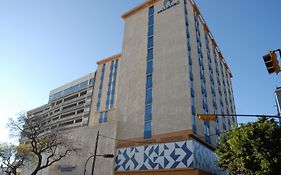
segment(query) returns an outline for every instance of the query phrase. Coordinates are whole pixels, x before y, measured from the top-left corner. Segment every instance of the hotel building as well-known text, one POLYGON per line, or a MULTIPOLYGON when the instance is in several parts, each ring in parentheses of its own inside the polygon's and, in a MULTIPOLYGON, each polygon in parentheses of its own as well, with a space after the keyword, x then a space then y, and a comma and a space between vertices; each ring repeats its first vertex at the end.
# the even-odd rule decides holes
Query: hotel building
MULTIPOLYGON (((221 117, 213 122, 197 120, 196 114, 235 114, 235 109, 231 79, 232 75, 215 40, 194 1, 190 0, 148 0, 121 16, 125 22, 123 46, 121 53, 99 61, 96 72, 87 78, 88 82, 84 89, 75 90, 68 94, 63 94, 67 88, 82 84, 85 80, 72 83, 52 91, 48 105, 28 112, 29 116, 43 109, 42 114, 47 113, 52 119, 51 127, 59 127, 67 122, 72 123, 64 126, 72 127, 67 131, 68 135, 83 147, 81 155, 73 156, 56 164, 49 169, 49 174, 82 174, 85 161, 89 156, 89 152, 93 152, 96 133, 100 130, 98 153, 115 153, 115 160, 97 158, 95 174, 100 175, 114 174, 121 175, 147 175, 154 174, 165 175, 170 174, 177 175, 190 174, 194 175, 201 174, 225 174, 225 172, 218 168, 215 164, 216 157, 213 151, 218 141, 219 136, 223 136, 225 131, 229 130, 233 125, 237 125, 236 117, 221 117), (59 118, 54 122, 57 101, 60 109, 59 118), (70 119, 64 121, 61 116, 69 113, 74 114, 66 117, 70 119), (65 99, 73 97, 73 102, 66 104, 65 99), (51 107, 52 113, 48 112, 47 106, 51 107), (63 111, 65 107, 70 109, 67 113, 63 111), (78 111, 83 109, 83 115, 79 115, 78 111), (71 128, 75 126, 81 126, 85 127, 71 128)), ((86 165, 87 175, 91 169, 90 165, 86 165)))

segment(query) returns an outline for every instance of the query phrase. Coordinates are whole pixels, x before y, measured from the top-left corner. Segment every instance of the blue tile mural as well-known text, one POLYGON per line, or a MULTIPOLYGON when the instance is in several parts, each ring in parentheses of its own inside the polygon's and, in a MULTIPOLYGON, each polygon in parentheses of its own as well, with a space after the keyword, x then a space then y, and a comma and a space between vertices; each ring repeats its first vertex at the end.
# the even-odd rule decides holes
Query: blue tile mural
POLYGON ((198 168, 214 174, 222 175, 227 174, 215 165, 216 155, 210 150, 197 142, 192 140, 161 144, 135 147, 117 149, 116 155, 115 168, 116 171, 144 170, 172 169, 181 168, 198 168))

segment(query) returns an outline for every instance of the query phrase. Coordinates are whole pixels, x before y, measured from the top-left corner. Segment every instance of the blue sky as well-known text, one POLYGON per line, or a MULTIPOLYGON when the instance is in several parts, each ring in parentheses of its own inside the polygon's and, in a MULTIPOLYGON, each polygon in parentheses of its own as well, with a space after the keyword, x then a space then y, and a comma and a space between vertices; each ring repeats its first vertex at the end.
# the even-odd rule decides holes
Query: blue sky
MULTIPOLYGON (((0 115, 1 119, 0 128, 0 141, 8 138, 5 122, 11 117, 22 111, 26 111, 47 103, 49 91, 95 70, 97 61, 108 56, 121 52, 123 33, 123 21, 120 16, 145 0, 124 0, 120 1, 104 0, 100 1, 90 0, 44 0, 40 1, 34 0, 15 0, 11 1, 5 0, 0 0, 0 115)), ((280 84, 280 76, 267 74, 262 58, 269 50, 280 48, 281 35, 280 12, 281 0, 238 0, 232 1, 218 0, 214 1, 200 0, 195 0, 200 10, 219 46, 233 74, 233 86, 237 113, 246 114, 275 114, 274 99, 274 88, 280 84)), ((243 123, 247 120, 239 120, 243 123)))

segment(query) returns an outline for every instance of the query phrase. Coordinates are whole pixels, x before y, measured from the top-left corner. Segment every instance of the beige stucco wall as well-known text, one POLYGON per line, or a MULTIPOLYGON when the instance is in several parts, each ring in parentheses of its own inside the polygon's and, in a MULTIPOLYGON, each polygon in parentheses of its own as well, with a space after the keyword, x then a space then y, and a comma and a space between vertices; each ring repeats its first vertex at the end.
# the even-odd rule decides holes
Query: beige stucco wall
MULTIPOLYGON (((100 134, 106 136, 113 138, 116 138, 116 134, 117 122, 109 122, 98 125, 94 127, 85 127, 68 131, 67 132, 67 138, 74 140, 74 144, 81 148, 81 152, 73 153, 71 155, 52 166, 49 171, 49 175, 82 175, 84 171, 84 165, 89 156, 94 153, 97 131, 100 131, 100 134), (59 168, 62 165, 69 165, 77 167, 71 172, 61 172, 59 168)), ((96 159, 95 170, 94 174, 97 175, 102 175, 100 174, 109 175, 114 174, 114 164, 115 158, 109 158, 97 157, 96 159)), ((115 140, 107 138, 100 136, 98 145, 97 154, 115 154, 115 140)), ((92 158, 87 164, 87 169, 86 174, 89 175, 91 174, 92 158)))
POLYGON ((144 129, 144 114, 145 100, 146 66, 146 62, 147 26, 148 20, 147 13, 147 9, 145 9, 140 11, 132 16, 128 17, 125 22, 125 27, 123 44, 122 55, 122 60, 120 63, 120 77, 118 94, 117 107, 117 118, 120 122, 118 129, 118 137, 121 138, 142 137, 144 129))
MULTIPOLYGON (((162 1, 154 4, 154 43, 153 74, 153 82, 152 123, 152 135, 159 134, 188 129, 191 129, 191 112, 189 96, 190 96, 187 64, 187 56, 183 2, 164 12, 157 14, 163 7, 162 1)), ((125 19, 125 31, 123 44, 122 59, 120 70, 120 80, 119 84, 120 89, 118 95, 118 108, 117 115, 121 126, 118 130, 118 136, 122 138, 143 137, 144 127, 145 94, 146 76, 147 35, 148 25, 148 7, 125 19)))
POLYGON ((152 115, 152 134, 159 134, 182 130, 191 129, 191 107, 189 98, 190 94, 187 57, 187 50, 186 41, 185 24, 184 3, 182 1, 177 5, 159 14, 158 13, 163 7, 162 1, 155 4, 154 23, 154 46, 153 79, 153 92, 152 115))

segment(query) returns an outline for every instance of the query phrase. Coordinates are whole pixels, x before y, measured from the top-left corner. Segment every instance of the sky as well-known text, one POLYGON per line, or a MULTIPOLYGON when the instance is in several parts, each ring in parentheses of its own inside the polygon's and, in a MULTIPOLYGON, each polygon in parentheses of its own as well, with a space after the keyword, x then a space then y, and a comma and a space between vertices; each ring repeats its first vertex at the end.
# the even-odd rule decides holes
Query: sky
MULTIPOLYGON (((121 52, 124 27, 124 22, 120 16, 145 0, 104 0, 100 1, 92 0, 0 0, 0 125, 0 141, 10 141, 6 124, 8 117, 16 117, 18 113, 38 107, 47 103, 50 90, 51 90, 96 70, 96 61, 121 52)), ((262 58, 268 51, 280 48, 281 34, 281 25, 280 0, 237 0, 233 1, 219 0, 195 0, 199 8, 228 64, 233 75, 232 81, 237 114, 276 114, 274 95, 275 87, 280 86, 280 75, 268 75, 262 58)), ((249 118, 239 118, 239 122, 248 122, 249 118)))

